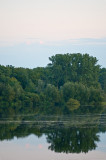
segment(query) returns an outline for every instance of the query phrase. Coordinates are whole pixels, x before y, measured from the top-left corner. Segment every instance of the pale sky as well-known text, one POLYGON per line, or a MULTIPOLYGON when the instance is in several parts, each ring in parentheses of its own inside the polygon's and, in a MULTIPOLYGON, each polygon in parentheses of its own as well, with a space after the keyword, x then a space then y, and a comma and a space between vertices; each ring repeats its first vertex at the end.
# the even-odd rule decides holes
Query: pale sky
POLYGON ((30 67, 33 68, 33 67, 46 65, 48 62, 48 57, 54 54, 63 53, 79 52, 88 53, 99 58, 100 64, 106 67, 106 35, 106 0, 0 0, 0 64, 4 65, 9 64, 16 66, 30 67), (35 64, 32 65, 33 61, 33 58, 35 58, 35 64), (98 52, 98 47, 101 52, 102 53, 98 52))

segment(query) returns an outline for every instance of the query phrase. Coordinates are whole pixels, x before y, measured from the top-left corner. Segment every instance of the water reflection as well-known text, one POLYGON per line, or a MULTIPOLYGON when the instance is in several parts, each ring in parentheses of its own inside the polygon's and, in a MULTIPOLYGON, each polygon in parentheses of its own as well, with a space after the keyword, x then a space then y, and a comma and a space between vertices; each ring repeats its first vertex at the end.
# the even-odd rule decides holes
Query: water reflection
POLYGON ((2 141, 7 140, 11 140, 15 137, 19 138, 23 138, 29 135, 33 134, 37 136, 38 138, 43 136, 44 134, 46 137, 46 139, 49 146, 48 147, 49 150, 61 153, 80 153, 82 152, 87 153, 88 151, 95 150, 97 146, 97 142, 100 141, 99 134, 99 133, 104 132, 106 132, 106 115, 104 114, 94 114, 92 115, 82 115, 62 116, 36 116, 32 115, 22 116, 16 116, 8 119, 4 118, 0 120, 0 140, 2 141))
POLYGON ((97 134, 98 129, 96 128, 86 128, 88 129, 82 128, 70 128, 68 129, 56 130, 51 133, 48 134, 47 139, 48 143, 50 143, 49 149, 54 150, 56 152, 74 153, 87 152, 90 150, 92 150, 96 148, 96 142, 99 141, 99 136, 97 134))

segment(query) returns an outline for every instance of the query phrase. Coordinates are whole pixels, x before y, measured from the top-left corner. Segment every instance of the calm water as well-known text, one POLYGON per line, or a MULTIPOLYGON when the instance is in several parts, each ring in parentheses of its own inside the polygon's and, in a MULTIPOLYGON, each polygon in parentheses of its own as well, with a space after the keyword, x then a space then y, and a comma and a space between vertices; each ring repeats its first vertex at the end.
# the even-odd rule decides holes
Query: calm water
POLYGON ((95 114, 91 115, 84 115, 62 116, 36 116, 32 115, 22 116, 18 115, 14 117, 0 119, 0 160, 106 160, 106 114, 95 114))

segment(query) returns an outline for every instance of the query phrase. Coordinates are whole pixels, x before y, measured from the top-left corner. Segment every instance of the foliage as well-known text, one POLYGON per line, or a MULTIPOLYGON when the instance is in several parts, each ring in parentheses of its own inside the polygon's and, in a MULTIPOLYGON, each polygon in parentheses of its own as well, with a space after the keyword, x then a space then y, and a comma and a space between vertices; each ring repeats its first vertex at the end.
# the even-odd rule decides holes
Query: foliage
POLYGON ((105 93, 106 93, 106 68, 102 68, 100 71, 99 81, 101 85, 101 86, 105 93))
POLYGON ((81 55, 83 54, 77 53, 79 54, 68 54, 69 53, 62 55, 63 54, 58 54, 49 58, 49 59, 51 62, 48 67, 49 67, 52 73, 51 77, 51 84, 52 82, 53 84, 52 79, 55 79, 54 84, 58 86, 58 87, 62 86, 65 82, 69 81, 76 82, 80 82, 88 86, 92 86, 96 87, 100 84, 98 84, 98 79, 100 68, 99 64, 98 66, 97 63, 97 59, 94 57, 90 56, 87 54, 81 55))
POLYGON ((67 103, 67 105, 68 109, 72 111, 76 109, 78 109, 78 108, 80 105, 79 101, 74 99, 70 98, 67 103))
POLYGON ((83 106, 86 105, 99 106, 103 100, 106 96, 106 68, 101 68, 97 63, 97 59, 87 54, 82 54, 78 53, 76 54, 72 54, 66 53, 68 54, 58 54, 49 58, 51 62, 45 67, 38 67, 33 69, 23 68, 16 68, 12 66, 0 66, 0 116, 4 116, 7 113, 15 114, 20 113, 27 113, 31 112, 43 114, 64 114, 69 113, 73 110, 82 107, 79 104, 83 106))

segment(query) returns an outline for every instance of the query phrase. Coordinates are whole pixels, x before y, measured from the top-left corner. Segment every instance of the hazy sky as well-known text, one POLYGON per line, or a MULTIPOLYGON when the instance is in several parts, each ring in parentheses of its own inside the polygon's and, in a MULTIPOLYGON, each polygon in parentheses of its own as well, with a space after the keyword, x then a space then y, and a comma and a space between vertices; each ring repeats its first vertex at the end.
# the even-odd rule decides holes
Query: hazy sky
POLYGON ((48 57, 60 53, 70 53, 74 52, 88 53, 93 56, 95 56, 99 59, 99 63, 106 68, 106 0, 0 0, 0 64, 4 65, 11 64, 15 66, 19 66, 32 68, 38 66, 45 66, 48 62, 48 57))

